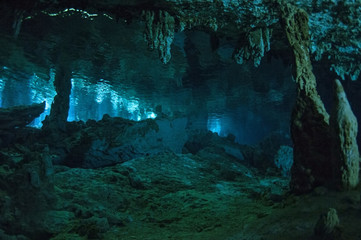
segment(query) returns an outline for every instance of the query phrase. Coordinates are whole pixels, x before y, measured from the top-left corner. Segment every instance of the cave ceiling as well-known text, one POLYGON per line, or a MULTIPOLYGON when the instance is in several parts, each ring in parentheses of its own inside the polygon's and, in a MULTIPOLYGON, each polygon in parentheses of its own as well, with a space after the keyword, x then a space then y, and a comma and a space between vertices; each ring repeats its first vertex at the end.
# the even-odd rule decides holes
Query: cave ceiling
MULTIPOLYGON (((94 0, 68 1, 42 0, 34 1, 2 1, 0 22, 1 26, 1 38, 0 61, 1 65, 23 74, 35 74, 47 78, 61 55, 70 61, 73 74, 86 76, 90 83, 95 83, 102 79, 106 79, 113 85, 122 84, 127 87, 127 81, 133 82, 151 78, 156 80, 144 84, 166 86, 171 80, 178 79, 190 68, 199 67, 213 69, 215 66, 251 62, 257 68, 265 55, 283 58, 285 63, 290 63, 290 53, 279 25, 279 5, 284 3, 279 0, 235 1, 215 0, 211 1, 171 0, 152 1, 148 0, 113 0, 106 1, 94 0), (190 38, 194 31, 200 31, 209 34, 209 40, 210 52, 196 60, 192 59, 192 51, 185 51, 185 39, 190 38)), ((360 21, 361 3, 357 1, 312 1, 289 1, 308 12, 312 43, 310 49, 313 62, 322 64, 341 78, 358 79, 360 71, 360 21)), ((202 53, 202 48, 193 50, 202 53)))

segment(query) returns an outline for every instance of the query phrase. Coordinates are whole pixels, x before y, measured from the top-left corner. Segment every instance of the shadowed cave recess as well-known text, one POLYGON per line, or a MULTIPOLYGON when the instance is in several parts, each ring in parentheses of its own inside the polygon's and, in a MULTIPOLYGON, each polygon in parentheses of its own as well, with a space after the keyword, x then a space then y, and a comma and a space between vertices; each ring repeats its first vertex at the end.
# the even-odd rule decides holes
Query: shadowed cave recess
POLYGON ((13 0, 0 3, 0 239, 204 239, 219 240, 304 239, 360 239, 361 211, 359 177, 359 150, 358 121, 361 117, 360 99, 361 93, 361 2, 348 0, 339 1, 227 0, 202 1, 198 0, 98 0, 65 1, 47 0, 13 0))

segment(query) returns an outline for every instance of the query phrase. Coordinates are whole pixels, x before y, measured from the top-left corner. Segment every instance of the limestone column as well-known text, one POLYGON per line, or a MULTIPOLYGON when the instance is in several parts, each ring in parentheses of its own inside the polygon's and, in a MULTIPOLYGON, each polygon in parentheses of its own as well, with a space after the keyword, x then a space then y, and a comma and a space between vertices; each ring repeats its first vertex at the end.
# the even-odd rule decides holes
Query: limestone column
POLYGON ((293 53, 293 75, 297 85, 297 97, 295 105, 292 112, 291 121, 291 134, 294 146, 294 162, 291 171, 291 179, 290 186, 292 191, 298 193, 304 193, 310 191, 315 187, 319 185, 328 185, 332 175, 332 168, 330 160, 331 156, 330 152, 331 140, 329 128, 329 117, 319 96, 316 89, 316 79, 312 71, 312 67, 309 52, 309 48, 310 40, 308 22, 308 16, 306 12, 290 4, 285 3, 281 5, 281 22, 291 49, 293 53))
POLYGON ((352 111, 341 82, 339 80, 335 80, 334 87, 334 106, 330 121, 330 126, 332 127, 333 145, 333 155, 332 153, 335 178, 335 186, 343 190, 347 190, 356 187, 359 182, 359 172, 360 156, 356 138, 358 130, 358 123, 356 118, 352 111))
POLYGON ((71 91, 71 71, 67 62, 61 61, 56 68, 56 72, 54 84, 57 94, 54 98, 51 108, 50 115, 45 119, 44 124, 44 128, 55 130, 65 131, 69 108, 69 102, 70 102, 69 98, 71 91))

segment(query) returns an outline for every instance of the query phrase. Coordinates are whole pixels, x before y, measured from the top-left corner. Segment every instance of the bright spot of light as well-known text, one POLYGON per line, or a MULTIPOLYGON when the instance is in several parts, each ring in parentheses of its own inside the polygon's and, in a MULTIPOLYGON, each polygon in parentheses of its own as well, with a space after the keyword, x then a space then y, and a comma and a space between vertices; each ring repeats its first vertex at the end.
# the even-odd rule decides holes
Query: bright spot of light
POLYGON ((138 110, 139 110, 139 102, 136 100, 130 100, 127 105, 127 110, 132 113, 138 110))
POLYGON ((221 131, 221 122, 219 118, 214 116, 212 116, 208 118, 208 120, 207 127, 209 131, 216 133, 219 135, 221 131))
POLYGON ((96 97, 95 99, 98 104, 101 104, 103 102, 107 95, 110 91, 110 86, 107 84, 103 82, 101 82, 96 85, 96 97))
POLYGON ((155 119, 157 116, 158 115, 153 112, 148 112, 147 114, 147 118, 155 119))

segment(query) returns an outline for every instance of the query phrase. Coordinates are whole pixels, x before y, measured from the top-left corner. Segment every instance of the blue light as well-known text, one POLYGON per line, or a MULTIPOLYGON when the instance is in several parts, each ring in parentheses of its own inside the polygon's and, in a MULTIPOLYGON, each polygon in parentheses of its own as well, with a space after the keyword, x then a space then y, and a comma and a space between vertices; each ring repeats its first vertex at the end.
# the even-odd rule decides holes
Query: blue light
POLYGON ((147 114, 147 118, 155 119, 157 116, 158 115, 153 112, 148 112, 147 114))
POLYGON ((110 94, 112 90, 110 89, 110 85, 109 85, 105 83, 101 82, 96 84, 96 97, 95 99, 98 104, 101 104, 104 100, 108 94, 110 94))
POLYGON ((213 115, 213 116, 211 115, 208 119, 207 127, 209 131, 216 133, 219 135, 220 135, 222 129, 221 122, 219 118, 219 117, 213 115))
POLYGON ((48 81, 39 77, 39 76, 34 73, 29 82, 28 82, 30 90, 31 100, 31 104, 34 103, 40 103, 44 101, 46 103, 44 112, 37 118, 32 121, 29 125, 30 126, 38 128, 42 127, 42 122, 45 118, 46 116, 50 114, 50 111, 51 105, 56 94, 55 88, 53 84, 55 77, 55 71, 54 69, 50 69, 49 76, 50 76, 50 80, 48 81))
POLYGON ((136 100, 130 100, 129 102, 128 100, 127 110, 132 113, 133 113, 138 110, 139 110, 139 102, 136 100))

